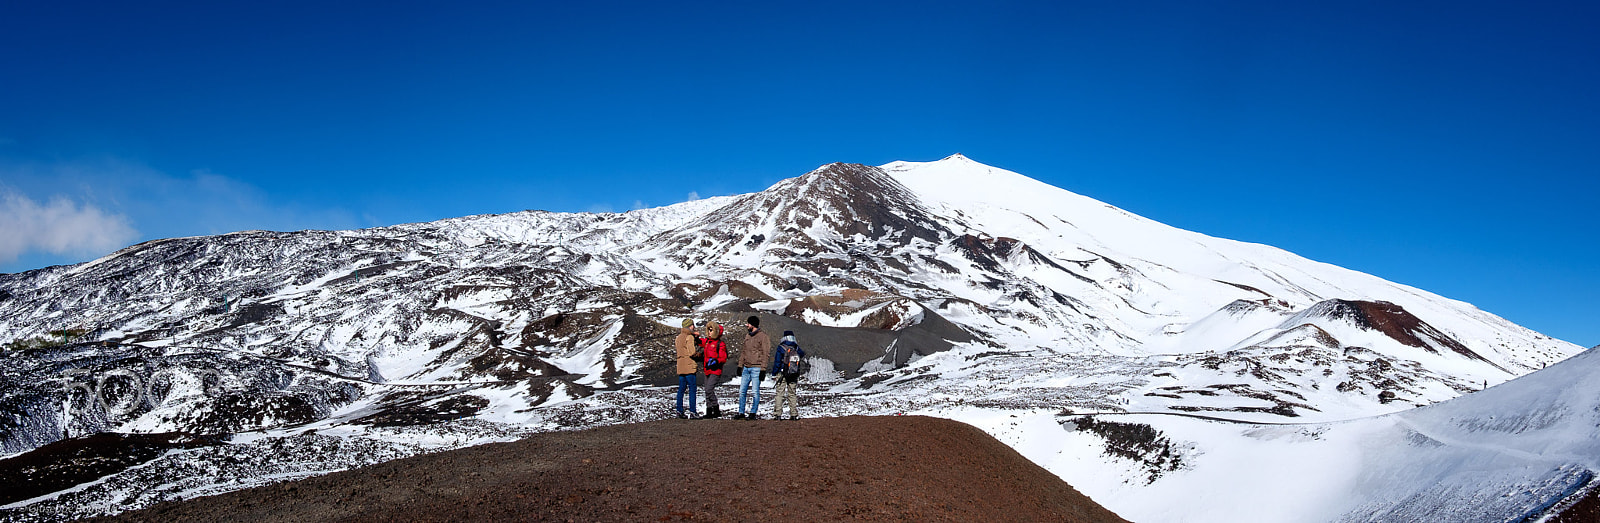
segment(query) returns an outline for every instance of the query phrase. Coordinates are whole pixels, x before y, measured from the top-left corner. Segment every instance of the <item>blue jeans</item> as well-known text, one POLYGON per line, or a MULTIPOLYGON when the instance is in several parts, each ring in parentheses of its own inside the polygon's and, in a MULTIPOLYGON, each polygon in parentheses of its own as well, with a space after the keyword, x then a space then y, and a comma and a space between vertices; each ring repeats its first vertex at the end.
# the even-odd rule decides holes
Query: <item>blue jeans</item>
POLYGON ((683 397, 686 389, 688 391, 689 399, 689 414, 695 414, 696 408, 697 381, 695 374, 678 375, 678 383, 676 397, 676 410, 680 413, 684 413, 683 397))
POLYGON ((738 401, 740 414, 746 414, 745 403, 747 395, 754 398, 748 414, 754 415, 758 412, 760 399, 760 376, 763 370, 758 367, 745 367, 741 376, 741 382, 738 401))

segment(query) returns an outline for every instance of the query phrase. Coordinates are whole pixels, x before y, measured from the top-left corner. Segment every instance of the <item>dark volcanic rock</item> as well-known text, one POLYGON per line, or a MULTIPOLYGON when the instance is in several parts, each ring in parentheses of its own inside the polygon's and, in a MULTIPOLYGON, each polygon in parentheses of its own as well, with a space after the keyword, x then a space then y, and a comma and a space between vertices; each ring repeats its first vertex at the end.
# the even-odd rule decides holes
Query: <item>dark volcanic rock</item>
MULTIPOLYGON (((898 331, 875 328, 818 326, 785 316, 766 313, 756 314, 761 318, 762 328, 772 339, 775 345, 784 331, 794 331, 798 341, 810 357, 828 359, 847 379, 859 376, 862 365, 872 361, 878 361, 895 366, 905 365, 913 356, 925 356, 948 350, 956 343, 969 342, 975 340, 972 335, 949 321, 929 311, 922 322, 898 331)), ((730 350, 742 343, 743 332, 732 338, 730 350)))
POLYGON ((1345 320, 1359 327, 1376 330, 1405 345, 1437 353, 1439 348, 1444 348, 1463 356, 1493 365, 1494 364, 1453 338, 1433 327, 1396 304, 1383 301, 1329 300, 1314 305, 1308 313, 1332 319, 1345 320))
POLYGON ((1591 523, 1600 520, 1600 487, 1591 486, 1587 491, 1577 494, 1577 500, 1546 521, 1550 523, 1591 523))
POLYGON ((94 480, 152 460, 170 449, 193 448, 221 444, 223 438, 215 436, 199 436, 175 433, 155 434, 118 434, 105 433, 54 442, 21 455, 0 461, 0 483, 7 487, 0 491, 0 505, 28 499, 94 480))

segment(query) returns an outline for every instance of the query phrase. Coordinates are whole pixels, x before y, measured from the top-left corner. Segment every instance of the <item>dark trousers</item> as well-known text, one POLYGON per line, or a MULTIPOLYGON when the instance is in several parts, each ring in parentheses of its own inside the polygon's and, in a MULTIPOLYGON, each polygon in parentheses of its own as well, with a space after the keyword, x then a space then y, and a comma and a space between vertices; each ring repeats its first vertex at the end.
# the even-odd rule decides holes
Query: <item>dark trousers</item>
POLYGON ((706 374, 704 383, 707 412, 719 412, 720 408, 714 388, 721 382, 722 376, 714 374, 706 374))

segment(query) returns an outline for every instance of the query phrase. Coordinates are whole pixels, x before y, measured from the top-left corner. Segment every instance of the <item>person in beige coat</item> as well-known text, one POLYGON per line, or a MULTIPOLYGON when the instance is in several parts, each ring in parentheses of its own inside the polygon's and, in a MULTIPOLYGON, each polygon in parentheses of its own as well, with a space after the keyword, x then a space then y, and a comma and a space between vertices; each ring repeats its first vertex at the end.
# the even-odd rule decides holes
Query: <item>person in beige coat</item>
POLYGON ((798 419, 798 409, 797 382, 805 370, 805 352, 798 344, 792 331, 785 331, 775 352, 772 370, 776 376, 775 395, 774 419, 781 419, 784 404, 790 405, 790 420, 798 419))
POLYGON ((694 324, 692 319, 684 319, 678 335, 675 341, 676 369, 678 380, 676 399, 676 410, 678 418, 698 418, 696 402, 697 386, 696 372, 698 371, 698 364, 694 359, 699 340, 694 335, 694 324), (689 391, 689 404, 687 414, 685 410, 683 401, 685 390, 689 391))
POLYGON ((756 316, 750 316, 747 320, 747 334, 740 352, 739 365, 741 369, 741 381, 738 399, 739 411, 733 419, 758 419, 758 411, 760 399, 760 384, 767 370, 768 361, 772 358, 771 342, 766 333, 760 330, 760 319, 756 316), (747 416, 745 408, 747 396, 754 398, 747 416))

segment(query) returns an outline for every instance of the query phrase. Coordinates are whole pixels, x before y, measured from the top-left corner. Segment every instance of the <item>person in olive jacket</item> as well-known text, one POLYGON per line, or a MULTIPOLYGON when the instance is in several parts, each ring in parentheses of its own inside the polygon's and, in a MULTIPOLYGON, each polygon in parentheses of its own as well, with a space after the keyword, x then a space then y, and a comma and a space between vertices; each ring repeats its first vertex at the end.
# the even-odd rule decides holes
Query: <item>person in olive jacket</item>
POLYGON ((760 384, 767 370, 766 366, 771 356, 771 340, 759 327, 760 321, 757 316, 750 316, 747 320, 747 334, 740 352, 739 365, 741 369, 741 381, 738 399, 739 411, 733 419, 757 419, 760 400, 760 384), (753 398, 748 414, 745 407, 747 396, 753 398))
POLYGON ((676 363, 676 370, 678 377, 676 412, 679 418, 697 417, 696 406, 697 383, 696 374, 698 366, 694 358, 698 342, 694 334, 694 324, 692 319, 685 319, 675 341, 676 363), (683 401, 684 393, 687 389, 689 396, 689 407, 686 415, 683 401))

